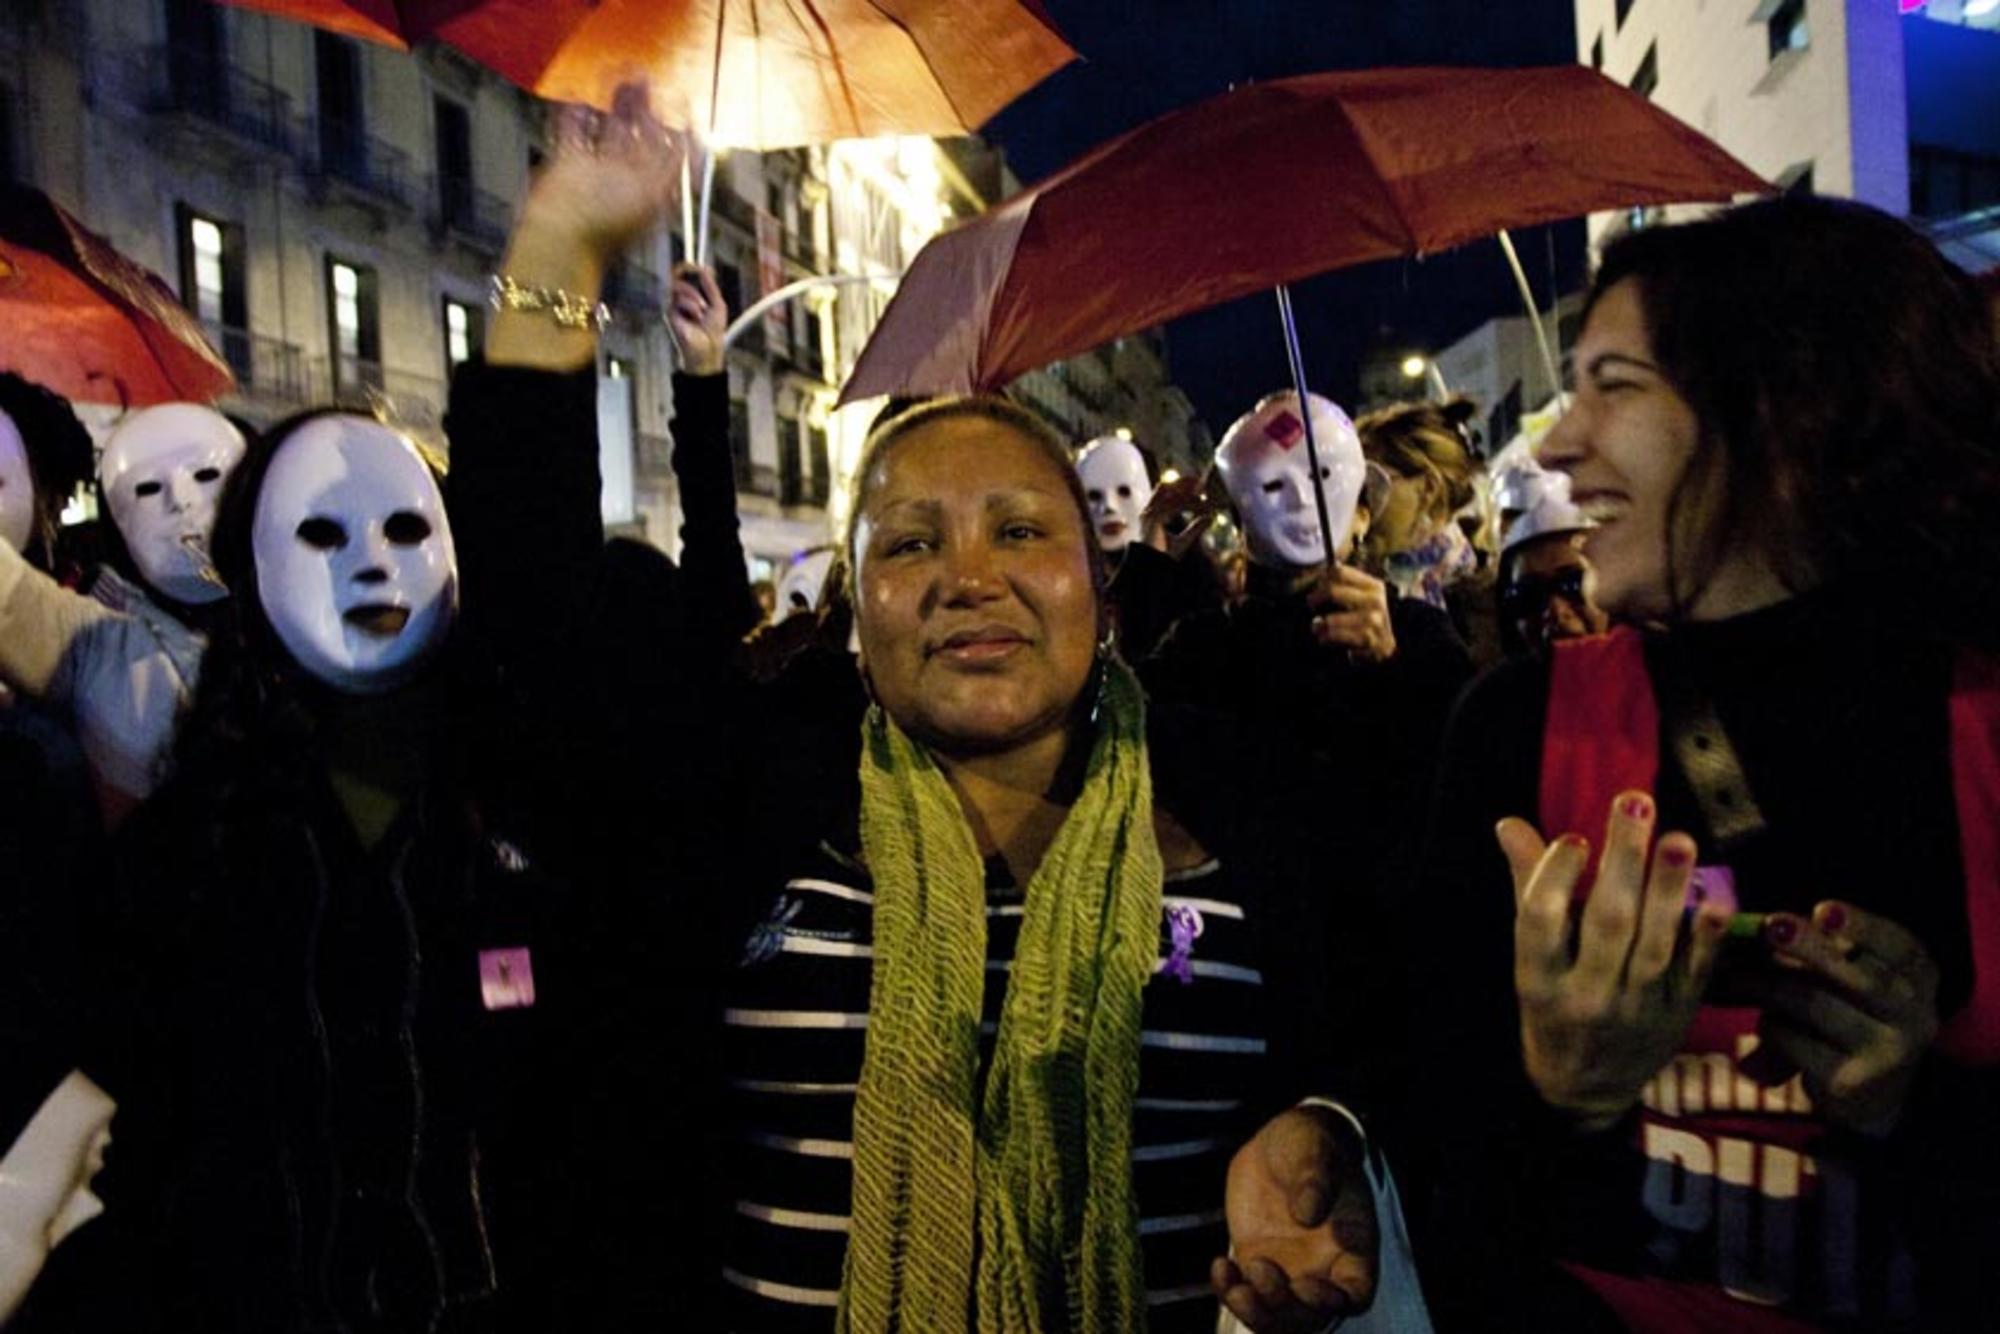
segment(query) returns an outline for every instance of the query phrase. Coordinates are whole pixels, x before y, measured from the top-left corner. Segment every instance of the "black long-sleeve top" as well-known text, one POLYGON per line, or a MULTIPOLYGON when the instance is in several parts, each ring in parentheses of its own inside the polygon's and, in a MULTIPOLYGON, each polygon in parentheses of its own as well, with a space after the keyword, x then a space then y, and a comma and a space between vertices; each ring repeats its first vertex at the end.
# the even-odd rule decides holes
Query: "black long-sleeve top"
MULTIPOLYGON (((1640 1110, 1600 1136, 1569 1133, 1535 1097, 1522 1070, 1512 981, 1513 889, 1492 828, 1505 815, 1536 819, 1550 676, 1547 663, 1511 662, 1480 680, 1457 710, 1444 752, 1420 895, 1431 926, 1420 943, 1422 1018, 1412 1040, 1425 1081, 1422 1142, 1433 1151, 1419 1245, 1443 1328, 1593 1328, 1610 1314, 1551 1268, 1555 1259, 1708 1289, 1723 1281, 1827 1328, 1983 1328, 1974 1302, 1981 1260, 2000 1253, 2000 1160, 1989 1144, 2000 1115, 2000 1080, 1930 1057, 1899 1129, 1884 1143, 1863 1142, 1796 1113, 1750 1108, 1732 1077, 1705 1084, 1711 1117, 1740 1102, 1738 1120, 1641 1125, 1640 1110), (1789 1154, 1803 1147, 1822 1183, 1791 1195, 1789 1154), (1739 1155, 1763 1186, 1731 1185, 1739 1155), (1712 1151, 1724 1181, 1700 1170, 1712 1151)), ((1721 623, 1684 626, 1646 641, 1648 675, 1697 681, 1730 737, 1768 828, 1728 855, 1743 910, 1807 913, 1822 899, 1839 899, 1902 923, 1927 943, 1944 976, 1939 1008, 1947 1015, 1967 997, 1970 963, 1946 713, 1954 651, 1879 628, 1866 605, 1825 590, 1721 623)), ((1657 828, 1692 833, 1710 863, 1719 855, 1662 736, 1657 828)), ((1668 1319, 1664 1286, 1636 1298, 1668 1319)), ((1765 1308, 1736 1302, 1733 1321, 1754 1322, 1765 1308)), ((1685 1098, 1671 1110, 1691 1117, 1702 1109, 1685 1098)))

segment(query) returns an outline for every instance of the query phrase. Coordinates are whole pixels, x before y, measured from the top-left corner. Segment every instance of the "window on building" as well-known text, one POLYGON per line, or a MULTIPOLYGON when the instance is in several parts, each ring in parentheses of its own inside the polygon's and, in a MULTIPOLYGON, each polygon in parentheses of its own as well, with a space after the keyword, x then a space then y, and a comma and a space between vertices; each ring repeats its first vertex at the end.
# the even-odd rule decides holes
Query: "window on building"
POLYGON ((1784 0, 1772 14, 1767 23, 1770 57, 1774 59, 1788 51, 1805 49, 1809 44, 1806 0, 1784 0))
POLYGON ((1650 44, 1630 83, 1632 90, 1649 99, 1658 84, 1657 51, 1657 43, 1650 44))
POLYGON ((1984 157, 1927 146, 1913 146, 1910 153, 1911 213, 1923 217, 1944 217, 2000 204, 2000 157, 1984 157))
POLYGON ((0 184, 15 182, 18 178, 16 165, 12 91, 5 85, 0 85, 0 184))
POLYGON ((1594 70, 1601 71, 1603 67, 1604 53, 1604 40, 1601 32, 1594 38, 1591 49, 1591 65, 1594 70))
POLYGON ((244 234, 241 225, 206 216, 182 204, 176 206, 176 242, 182 302, 203 324, 239 377, 248 377, 250 369, 250 338, 248 329, 244 234))
POLYGON ((224 46, 220 10, 211 0, 167 0, 164 17, 167 46, 167 74, 175 105, 182 107, 211 108, 219 105, 227 82, 222 76, 224 46))
POLYGON ((731 397, 729 413, 729 439, 737 489, 750 490, 752 479, 751 444, 748 406, 744 399, 731 397))
POLYGON ((362 98, 360 52, 352 41, 323 31, 314 32, 320 147, 322 160, 329 169, 353 173, 365 166, 365 128, 362 98))
POLYGON ((470 119, 467 109, 459 103, 441 97, 434 100, 434 121, 436 164, 442 222, 449 226, 467 223, 472 219, 474 190, 472 162, 470 119))
POLYGON ((1615 11, 1614 28, 1622 31, 1622 27, 1632 8, 1634 0, 1615 0, 1615 11))
POLYGON ((443 302, 443 326, 448 369, 452 369, 480 354, 483 348, 485 310, 483 306, 446 297, 443 302))
POLYGON ((795 418, 780 416, 777 420, 777 431, 779 466, 779 499, 785 505, 803 504, 805 497, 803 458, 799 423, 795 418))
POLYGON ((807 430, 807 448, 811 472, 809 492, 810 503, 824 508, 829 500, 831 489, 831 474, 828 437, 824 427, 808 425, 807 430))
POLYGON ((329 256, 326 261, 326 280, 333 387, 337 393, 366 388, 379 388, 382 383, 378 284, 375 269, 329 256))

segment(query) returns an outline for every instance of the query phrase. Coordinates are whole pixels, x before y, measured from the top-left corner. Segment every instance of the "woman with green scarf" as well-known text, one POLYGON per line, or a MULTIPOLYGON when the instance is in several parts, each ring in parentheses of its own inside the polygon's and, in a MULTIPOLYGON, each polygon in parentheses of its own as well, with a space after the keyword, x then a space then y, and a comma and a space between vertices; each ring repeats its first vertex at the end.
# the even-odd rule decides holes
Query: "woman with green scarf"
POLYGON ((1154 799, 1145 697, 1107 642, 1102 570, 1083 495, 1062 440, 1030 412, 997 397, 929 402, 878 423, 859 471, 846 549, 868 708, 855 767, 771 758, 773 771, 818 773, 811 802, 751 856, 781 885, 726 986, 726 1060, 730 1073, 725 1329, 839 1331, 843 1334, 1106 1334, 1215 1329, 1218 1302, 1257 1331, 1318 1331, 1373 1300, 1378 1230, 1358 1121, 1331 1102, 1303 1103, 1320 1069, 1284 1036, 1312 1026, 1276 941, 1326 939, 1297 915, 1325 896, 1243 884, 1154 799))

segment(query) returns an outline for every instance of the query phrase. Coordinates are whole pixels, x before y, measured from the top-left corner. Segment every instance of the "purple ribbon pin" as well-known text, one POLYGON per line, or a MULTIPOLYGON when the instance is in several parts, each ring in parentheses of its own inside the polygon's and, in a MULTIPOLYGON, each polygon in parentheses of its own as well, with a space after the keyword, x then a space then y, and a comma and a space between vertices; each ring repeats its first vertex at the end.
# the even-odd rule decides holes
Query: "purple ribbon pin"
POLYGON ((1169 957, 1161 962, 1158 970, 1172 975, 1185 985, 1193 981, 1191 958, 1194 941, 1202 935, 1205 927, 1199 911, 1187 903, 1174 903, 1167 908, 1167 917, 1171 938, 1171 949, 1169 957))

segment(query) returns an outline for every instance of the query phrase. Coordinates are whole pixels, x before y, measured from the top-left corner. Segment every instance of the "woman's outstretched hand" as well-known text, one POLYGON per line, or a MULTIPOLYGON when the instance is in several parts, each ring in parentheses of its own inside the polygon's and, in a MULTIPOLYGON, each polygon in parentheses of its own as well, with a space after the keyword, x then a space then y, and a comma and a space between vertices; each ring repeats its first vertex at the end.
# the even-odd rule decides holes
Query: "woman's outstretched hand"
POLYGON ((1588 1132, 1611 1127, 1637 1102, 1644 1086, 1678 1051, 1697 1010, 1729 921, 1726 911, 1704 904, 1683 933, 1683 916, 1696 859, 1696 844, 1685 834, 1669 833, 1653 847, 1654 803, 1646 793, 1628 791, 1612 801, 1598 874, 1579 912, 1576 893, 1590 865, 1588 841, 1571 834, 1547 845, 1534 827, 1519 819, 1502 820, 1495 832, 1511 869, 1517 898, 1515 970, 1526 1072, 1544 1101, 1588 1132))
POLYGON ((1301 1106, 1275 1116, 1233 1158, 1227 1176, 1226 1207, 1233 1257, 1215 1259, 1210 1278, 1217 1296, 1238 1321, 1259 1334, 1315 1334, 1335 1318, 1365 1310, 1373 1301, 1378 1267, 1379 1229, 1358 1136, 1339 1114, 1323 1107, 1301 1106))

